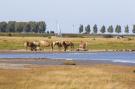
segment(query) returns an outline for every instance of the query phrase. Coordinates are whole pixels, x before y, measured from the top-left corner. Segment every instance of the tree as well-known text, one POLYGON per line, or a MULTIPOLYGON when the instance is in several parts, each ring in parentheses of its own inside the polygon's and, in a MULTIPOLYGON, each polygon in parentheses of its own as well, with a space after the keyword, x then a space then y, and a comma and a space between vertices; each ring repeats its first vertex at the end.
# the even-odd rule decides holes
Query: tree
POLYGON ((111 26, 109 26, 107 30, 108 30, 109 33, 113 33, 114 28, 113 28, 112 24, 111 26))
POLYGON ((45 33, 50 34, 50 32, 48 31, 45 33))
POLYGON ((55 32, 54 31, 50 31, 50 34, 55 34, 55 32))
POLYGON ((25 32, 31 32, 31 27, 29 23, 27 23, 29 22, 25 23, 23 30, 25 32))
POLYGON ((106 28, 105 28, 104 24, 101 28, 100 32, 103 33, 105 33, 106 28))
POLYGON ((79 29, 79 33, 82 33, 83 31, 83 25, 80 25, 79 29))
POLYGON ((86 34, 89 34, 91 30, 90 29, 90 25, 87 25, 85 28, 86 34))
POLYGON ((41 21, 37 23, 37 27, 38 33, 45 33, 46 29, 46 25, 44 21, 41 21))
POLYGON ((29 31, 36 33, 38 32, 37 27, 37 23, 33 21, 31 21, 29 22, 31 30, 29 31))
POLYGON ((7 26, 7 22, 0 22, 0 32, 6 32, 7 26))
POLYGON ((16 22, 15 25, 15 31, 18 32, 23 32, 23 29, 25 25, 25 22, 16 22))
POLYGON ((125 28, 125 33, 127 33, 128 35, 129 31, 129 27, 128 24, 125 28))
POLYGON ((94 34, 97 34, 97 30, 98 30, 96 23, 93 27, 93 30, 94 34))
POLYGON ((121 33, 121 26, 119 25, 117 25, 115 29, 116 34, 117 33, 121 33))
POLYGON ((135 33, 135 25, 133 25, 133 29, 132 32, 135 33))
POLYGON ((7 32, 15 32, 15 21, 9 21, 7 25, 7 32))

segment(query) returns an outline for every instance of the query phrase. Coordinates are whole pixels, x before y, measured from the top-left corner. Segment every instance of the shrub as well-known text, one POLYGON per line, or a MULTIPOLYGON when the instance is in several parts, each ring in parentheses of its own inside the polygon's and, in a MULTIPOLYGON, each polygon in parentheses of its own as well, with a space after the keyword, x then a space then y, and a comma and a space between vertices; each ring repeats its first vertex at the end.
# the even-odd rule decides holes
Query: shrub
POLYGON ((102 37, 107 38, 113 38, 113 36, 111 35, 105 35, 102 37))
POLYGON ((65 60, 64 65, 75 65, 77 64, 73 61, 66 61, 65 60))
POLYGON ((51 39, 51 36, 48 36, 48 39, 51 39))
POLYGON ((127 38, 128 41, 132 40, 132 38, 127 38))

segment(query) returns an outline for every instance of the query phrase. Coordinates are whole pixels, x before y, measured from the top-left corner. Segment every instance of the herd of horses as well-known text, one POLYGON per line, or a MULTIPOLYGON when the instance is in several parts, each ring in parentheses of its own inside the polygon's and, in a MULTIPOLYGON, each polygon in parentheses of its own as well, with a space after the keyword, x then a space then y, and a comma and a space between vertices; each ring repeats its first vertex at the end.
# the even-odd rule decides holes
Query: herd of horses
MULTIPOLYGON (((75 50, 74 49, 74 45, 75 46, 73 42, 69 41, 53 41, 55 42, 44 40, 40 40, 42 41, 28 41, 24 43, 24 45, 26 48, 26 50, 36 51, 40 50, 39 51, 45 50, 45 48, 50 47, 52 51, 53 51, 56 46, 57 46, 60 51, 63 47, 64 51, 68 51, 67 50, 70 46, 71 51, 75 50)), ((81 42, 78 49, 77 48, 78 52, 80 49, 86 49, 87 43, 82 41, 81 42)))

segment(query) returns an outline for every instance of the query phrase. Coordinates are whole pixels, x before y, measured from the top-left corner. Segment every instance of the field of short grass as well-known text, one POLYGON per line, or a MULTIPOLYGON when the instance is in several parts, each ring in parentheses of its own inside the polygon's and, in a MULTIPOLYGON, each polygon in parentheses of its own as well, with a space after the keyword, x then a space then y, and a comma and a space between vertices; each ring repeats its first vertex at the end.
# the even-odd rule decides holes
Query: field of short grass
POLYGON ((10 69, 0 69, 0 89, 134 89, 135 87, 135 73, 133 72, 135 69, 135 67, 120 66, 110 65, 97 65, 93 66, 54 66, 38 67, 35 68, 14 70, 10 69))
MULTIPOLYGON (((64 40, 71 41, 75 44, 75 49, 79 47, 79 45, 80 41, 84 41, 88 42, 88 49, 91 50, 121 50, 126 49, 124 50, 128 49, 135 50, 135 39, 134 37, 130 37, 130 39, 128 38, 117 39, 115 38, 96 38, 92 37, 88 38, 67 38, 51 37, 52 38, 44 37, 7 37, 3 36, 3 38, 1 35, 0 40, 0 50, 14 50, 25 49, 24 44, 24 42, 29 41, 37 41, 42 40, 57 41, 57 40, 62 41, 64 40)), ((47 48, 45 49, 49 49, 51 48, 47 48)), ((57 49, 56 47, 55 49, 57 49)))

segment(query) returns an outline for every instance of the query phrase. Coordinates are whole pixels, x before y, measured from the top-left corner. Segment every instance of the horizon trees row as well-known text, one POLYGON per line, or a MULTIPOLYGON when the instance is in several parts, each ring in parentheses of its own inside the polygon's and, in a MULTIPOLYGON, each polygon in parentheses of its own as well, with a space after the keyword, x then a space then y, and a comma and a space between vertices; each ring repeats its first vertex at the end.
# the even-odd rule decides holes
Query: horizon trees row
POLYGON ((44 33, 46 30, 46 23, 43 21, 36 22, 36 21, 23 22, 9 21, 8 22, 2 21, 4 22, 0 22, 0 32, 14 32, 12 33, 16 32, 21 33, 21 32, 25 32, 40 33, 44 33))
MULTIPOLYGON (((95 24, 92 29, 91 29, 90 25, 88 25, 84 27, 84 25, 80 25, 79 29, 79 33, 90 34, 92 32, 94 33, 92 34, 97 34, 99 30, 103 35, 103 33, 107 32, 111 34, 111 33, 115 32, 119 34, 120 33, 122 32, 122 29, 120 25, 116 25, 115 29, 111 24, 108 28, 104 27, 106 26, 104 25, 99 29, 98 28, 96 24, 95 24)), ((129 26, 128 25, 123 28, 125 28, 124 31, 127 35, 129 32, 129 26)), ((133 25, 132 33, 135 33, 135 25, 133 25)))

